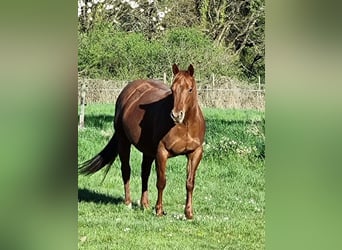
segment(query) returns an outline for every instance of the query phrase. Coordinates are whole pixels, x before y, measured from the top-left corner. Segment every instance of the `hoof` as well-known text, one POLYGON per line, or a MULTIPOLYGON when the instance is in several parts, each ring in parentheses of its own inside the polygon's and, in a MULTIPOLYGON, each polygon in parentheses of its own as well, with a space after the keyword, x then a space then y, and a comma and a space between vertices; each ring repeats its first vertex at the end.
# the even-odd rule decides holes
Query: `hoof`
POLYGON ((157 211, 156 209, 156 216, 160 217, 168 215, 167 214, 166 212, 161 210, 162 211, 157 211))
POLYGON ((184 211, 184 212, 186 219, 190 219, 189 220, 193 219, 193 211, 192 213, 191 209, 187 210, 184 211))
POLYGON ((193 215, 192 214, 188 215, 187 214, 185 215, 186 219, 191 220, 193 219, 193 215))
POLYGON ((132 203, 132 200, 129 199, 124 201, 125 205, 128 205, 132 203))
POLYGON ((125 202, 124 202, 126 206, 130 209, 132 208, 132 201, 130 200, 125 200, 125 202))
POLYGON ((142 209, 148 209, 149 207, 149 202, 147 201, 148 202, 144 201, 140 201, 140 205, 142 209))
POLYGON ((165 216, 168 214, 164 211, 160 212, 162 213, 156 214, 158 218, 159 217, 165 216))

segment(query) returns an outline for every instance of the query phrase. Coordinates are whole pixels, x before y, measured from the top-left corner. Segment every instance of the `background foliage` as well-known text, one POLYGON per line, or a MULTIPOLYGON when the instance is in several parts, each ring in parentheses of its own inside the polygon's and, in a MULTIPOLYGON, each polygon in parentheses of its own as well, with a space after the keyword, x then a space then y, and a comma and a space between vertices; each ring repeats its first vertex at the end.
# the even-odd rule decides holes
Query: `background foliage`
POLYGON ((264 0, 238 0, 228 1, 206 0, 197 1, 191 0, 170 1, 138 0, 134 1, 128 0, 115 1, 111 0, 82 0, 78 4, 79 29, 78 27, 79 53, 78 71, 80 75, 93 78, 130 79, 152 77, 156 78, 161 76, 163 72, 170 72, 170 65, 176 62, 186 68, 191 62, 196 68, 200 68, 201 78, 209 77, 213 73, 220 76, 227 76, 254 83, 259 75, 264 83, 264 29, 265 23, 264 0))

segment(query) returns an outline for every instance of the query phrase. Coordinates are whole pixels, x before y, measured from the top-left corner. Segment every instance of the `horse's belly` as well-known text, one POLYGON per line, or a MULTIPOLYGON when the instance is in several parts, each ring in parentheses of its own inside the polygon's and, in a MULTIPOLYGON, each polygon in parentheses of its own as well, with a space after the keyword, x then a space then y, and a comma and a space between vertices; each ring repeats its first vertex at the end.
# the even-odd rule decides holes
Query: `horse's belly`
POLYGON ((130 142, 133 144, 137 142, 139 138, 141 133, 141 129, 139 126, 139 124, 141 120, 142 114, 141 116, 140 112, 133 112, 135 113, 130 112, 126 112, 123 116, 122 121, 122 125, 125 133, 130 142))
POLYGON ((144 118, 144 113, 136 112, 134 115, 124 118, 123 123, 125 133, 127 138, 131 144, 135 146, 138 150, 144 154, 155 157, 159 140, 155 138, 154 130, 151 125, 149 121, 147 122, 144 118))

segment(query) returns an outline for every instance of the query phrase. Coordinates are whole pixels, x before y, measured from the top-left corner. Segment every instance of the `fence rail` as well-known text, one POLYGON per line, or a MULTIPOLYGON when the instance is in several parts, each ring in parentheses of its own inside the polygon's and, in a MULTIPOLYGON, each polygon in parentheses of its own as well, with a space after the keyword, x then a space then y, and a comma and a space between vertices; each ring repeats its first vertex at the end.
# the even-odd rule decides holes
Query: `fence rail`
MULTIPOLYGON (((199 102, 202 107, 230 108, 235 109, 249 109, 264 110, 265 106, 265 89, 260 84, 255 86, 237 84, 226 78, 222 80, 215 78, 216 82, 212 81, 198 81, 198 88, 199 102)), ((79 78, 78 85, 79 94, 78 95, 80 105, 82 102, 89 103, 112 103, 114 104, 119 94, 128 81, 117 81, 93 79, 79 78), (82 95, 85 96, 82 100, 82 95)))

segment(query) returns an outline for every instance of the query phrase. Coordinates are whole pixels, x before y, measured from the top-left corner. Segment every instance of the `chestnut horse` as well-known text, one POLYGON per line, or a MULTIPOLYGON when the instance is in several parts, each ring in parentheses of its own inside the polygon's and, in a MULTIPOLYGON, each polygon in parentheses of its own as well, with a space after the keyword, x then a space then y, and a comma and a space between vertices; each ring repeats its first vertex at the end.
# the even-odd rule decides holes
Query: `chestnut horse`
POLYGON ((161 82, 153 80, 137 80, 130 83, 123 89, 118 98, 116 104, 114 122, 115 133, 103 150, 93 158, 81 164, 79 170, 81 174, 93 174, 107 165, 106 174, 117 155, 119 155, 125 194, 125 201, 127 205, 131 204, 130 187, 130 177, 131 169, 129 164, 130 148, 132 144, 143 153, 142 167, 141 171, 142 185, 141 205, 145 208, 149 207, 148 192, 148 181, 153 161, 155 160, 156 164, 158 197, 155 208, 156 213, 159 217, 164 214, 162 201, 163 193, 166 183, 166 163, 168 158, 180 155, 187 155, 187 160, 186 203, 184 212, 187 219, 193 218, 192 200, 196 170, 202 158, 205 129, 205 123, 202 112, 198 104, 196 83, 194 77, 194 69, 191 64, 186 71, 180 71, 175 63, 172 68, 174 76, 171 88, 161 82))

